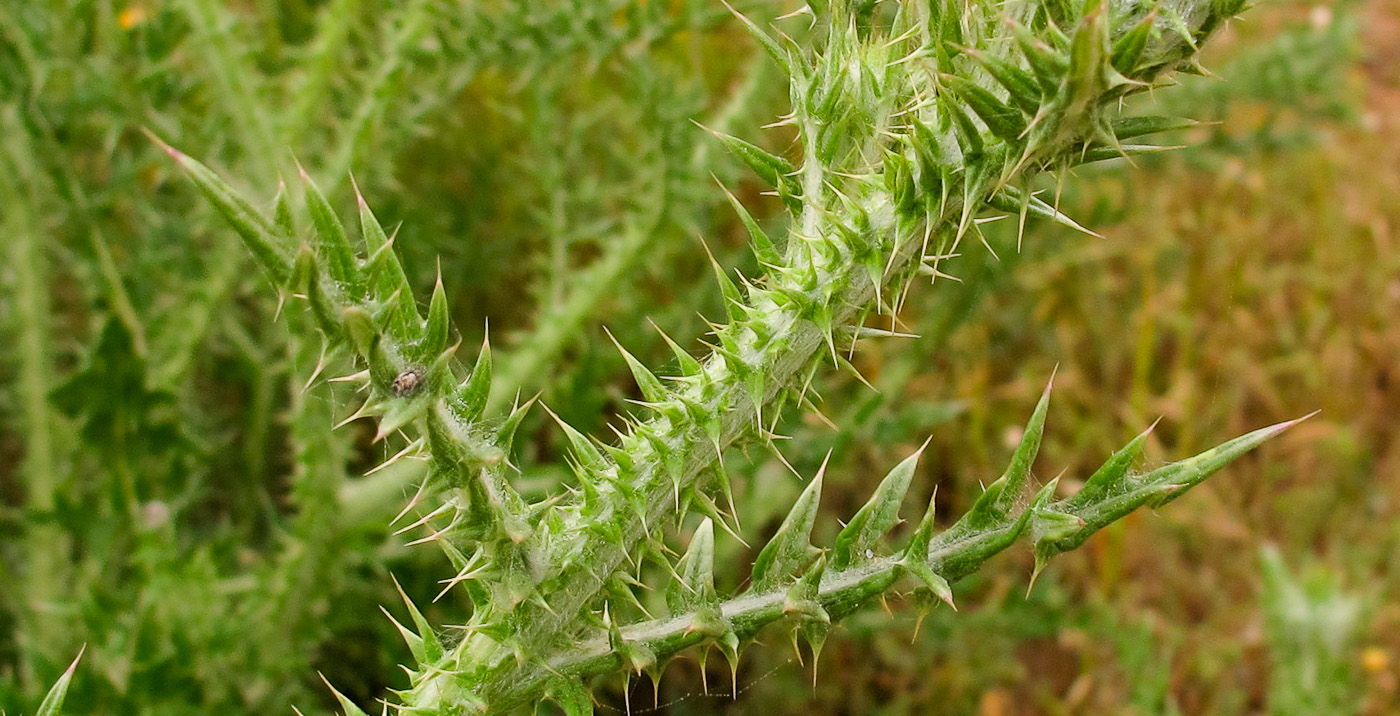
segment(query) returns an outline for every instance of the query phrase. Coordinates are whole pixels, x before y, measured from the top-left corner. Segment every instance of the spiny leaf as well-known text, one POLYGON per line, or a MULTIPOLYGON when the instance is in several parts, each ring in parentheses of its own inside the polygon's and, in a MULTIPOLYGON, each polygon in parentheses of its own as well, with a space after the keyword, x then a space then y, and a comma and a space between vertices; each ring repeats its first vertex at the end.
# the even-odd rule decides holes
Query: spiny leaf
MULTIPOLYGON (((1037 509, 1032 511, 1030 522, 1030 530, 1032 542, 1038 547, 1045 542, 1054 542, 1072 536, 1085 526, 1085 521, 1076 515, 1053 509, 1037 509)), ((1052 480, 1049 484, 1052 490, 1058 484, 1058 480, 1052 480)))
POLYGON ((829 452, 816 475, 798 498, 773 537, 758 554, 752 569, 751 591, 758 592, 764 591, 806 566, 816 552, 810 541, 811 530, 815 522, 825 470, 830 457, 829 452))
POLYGON ((428 662, 422 637, 412 631, 399 622, 387 609, 381 606, 381 610, 399 632, 417 663, 421 665, 428 662))
POLYGON ((341 310, 342 323, 351 345, 358 355, 368 357, 373 353, 374 345, 379 339, 378 331, 371 316, 363 309, 357 306, 348 306, 341 310))
POLYGON ((619 343, 609 330, 607 334, 627 364, 645 400, 655 405, 667 401, 669 397, 669 393, 658 378, 619 343))
MULTIPOLYGON (((748 165, 758 176, 772 187, 778 190, 790 207, 801 195, 801 187, 793 175, 797 170, 788 160, 768 152, 755 145, 733 136, 707 129, 723 143, 728 150, 736 155, 748 165)), ((800 201, 795 205, 800 208, 800 201)))
POLYGON ((295 226, 286 185, 284 181, 279 180, 277 194, 274 201, 273 220, 274 224, 285 237, 295 237, 295 226))
POLYGON ((434 402, 433 390, 420 388, 416 394, 397 400, 387 400, 379 407, 386 408, 379 419, 374 441, 377 442, 395 433, 424 415, 434 402))
POLYGON ((782 265, 782 258, 772 241, 762 229, 748 210, 727 188, 721 187, 750 236, 753 251, 760 263, 766 266, 774 267, 782 265))
POLYGON ((589 692, 578 679, 561 675, 551 680, 545 691, 546 698, 559 706, 565 716, 590 716, 594 713, 593 702, 589 692))
MULTIPOLYGON (((1101 528, 1144 505, 1155 508, 1174 500, 1234 460, 1312 415, 1253 431, 1187 459, 1164 466, 1143 475, 1128 477, 1117 490, 1108 491, 1093 501, 1068 499, 1052 507, 1076 514, 1085 521, 1084 527, 1072 536, 1061 539, 1052 545, 1061 552, 1076 548, 1101 528)), ((1126 448, 1113 456, 1109 463, 1117 462, 1120 454, 1130 449, 1126 448)))
POLYGON ((696 376, 702 373, 702 367, 699 361, 672 339, 669 335, 653 324, 660 335, 670 348, 678 363, 681 376, 696 376))
POLYGON ((535 397, 522 404, 516 406, 497 430, 495 437, 495 442, 502 451, 508 451, 512 444, 515 433, 535 402, 535 397))
POLYGON ((367 271, 370 289, 373 298, 387 314, 386 331, 401 343, 406 344, 415 337, 419 317, 416 303, 402 265, 393 249, 393 244, 357 187, 355 188, 362 237, 368 250, 367 271))
POLYGON ((966 79, 952 75, 943 77, 944 82, 951 86, 983 121, 994 135, 1008 142, 1018 142, 1026 129, 1026 121, 1021 112, 1008 106, 988 90, 966 79))
POLYGON ((901 562, 901 567, 917 579, 921 587, 927 590, 955 611, 957 610, 952 589, 949 581, 934 571, 924 559, 909 559, 901 562))
POLYGON ((1003 491, 995 504, 1004 514, 1008 513, 1020 495, 1021 490, 1027 479, 1038 452, 1042 436, 1054 379, 1053 374, 1038 402, 1034 411, 1024 430, 1023 435, 1000 482, 1004 483, 1003 491))
POLYGON ((1128 472, 1141 453, 1144 446, 1156 426, 1155 422, 1117 451, 1085 481, 1079 491, 1055 507, 1069 511, 1075 511, 1078 507, 1102 501, 1122 488, 1128 478, 1128 472))
POLYGON ((1034 115, 1038 109, 1043 92, 1034 75, 1029 71, 990 53, 968 48, 963 53, 972 58, 985 69, 1000 84, 1007 90, 1009 99, 1026 114, 1034 115))
POLYGON ((318 674, 326 686, 333 694, 342 709, 345 716, 369 716, 362 710, 355 703, 335 688, 323 674, 318 674))
POLYGON ((1097 99, 1108 86, 1107 70, 1112 68, 1108 63, 1108 30, 1104 0, 1093 0, 1093 5, 1079 22, 1071 39, 1068 70, 1065 77, 1062 93, 1066 114, 1071 118, 1081 116, 1097 99))
POLYGON ((1103 238, 1101 235, 1083 226, 1044 201, 1009 184, 988 200, 988 205, 995 209, 1017 215, 1023 210, 1030 215, 1049 220, 1066 227, 1097 238, 1103 238))
POLYGON ((461 418, 470 422, 478 421, 483 413, 489 397, 492 375, 491 353, 489 339, 484 339, 475 364, 470 375, 457 389, 454 394, 454 407, 461 418))
POLYGON ((1043 486, 1037 493, 1023 517, 1023 521, 1028 520, 1035 549, 1035 565, 1027 589, 1027 596, 1031 593, 1039 576, 1055 552, 1051 549, 1042 549, 1056 539, 1062 539, 1071 535, 1084 526, 1085 521, 1078 516, 1052 510, 1050 504, 1058 484, 1058 478, 1043 486))
POLYGON ((975 158, 985 153, 985 142, 978 128, 956 99, 950 96, 948 100, 940 105, 941 109, 952 119, 957 132, 957 136, 965 154, 970 158, 975 158))
POLYGON ((715 599, 714 582, 714 530, 713 521, 709 518, 705 518, 696 530, 686 552, 677 565, 678 580, 667 595, 669 604, 674 613, 684 611, 696 605, 712 603, 715 599))
POLYGON ((1314 413, 1303 417, 1259 429, 1190 458, 1158 468, 1137 478, 1138 484, 1155 489, 1147 504, 1153 508, 1158 508, 1181 496, 1188 489, 1198 484, 1236 459, 1272 438, 1314 415, 1314 413))
POLYGON ((85 646, 80 649, 78 654, 70 665, 59 678, 47 693, 34 716, 59 716, 73 675, 85 651, 85 646))
MULTIPOLYGON (((476 479, 481 485, 486 496, 492 526, 498 535, 517 545, 524 543, 533 532, 529 519, 529 509, 521 495, 506 481, 500 475, 481 470, 476 479)), ((510 569, 511 576, 524 578, 520 567, 510 569)), ((533 593, 533 587, 527 583, 522 583, 522 593, 533 593)))
POLYGON ((433 663, 440 659, 443 654, 442 644, 438 639, 436 633, 426 619, 406 593, 397 580, 391 576, 396 589, 407 609, 419 637, 422 641, 426 660, 420 660, 420 663, 433 663))
POLYGON ((928 548, 934 534, 937 490, 935 489, 934 493, 930 498, 929 505, 919 523, 911 536, 902 556, 902 560, 908 562, 916 561, 921 562, 927 559, 928 548))
POLYGON ((793 73, 792 61, 787 52, 766 32, 750 19, 738 11, 725 0, 720 0, 733 15, 743 23, 747 31, 756 39, 767 54, 789 75, 793 73))
MULTIPOLYGON (((1198 49, 1197 44, 1196 32, 1192 30, 1183 14, 1173 7, 1159 7, 1159 14, 1165 25, 1173 31, 1194 50, 1198 49)), ((1191 69, 1190 64, 1178 68, 1178 71, 1187 72, 1191 69)))
POLYGON ((831 618, 819 601, 821 581, 826 572, 827 562, 825 555, 821 555, 789 588, 785 596, 783 612, 790 615, 795 615, 806 621, 812 621, 830 624, 831 618))
POLYGON ((1110 160, 1153 154, 1180 149, 1180 145, 1171 146, 1127 144, 1128 145, 1098 146, 1092 146, 1079 153, 1072 155, 1070 164, 1075 166, 1110 160))
POLYGON ((292 249, 280 234, 279 230, 245 199, 231 188, 221 177, 201 163, 167 144, 147 130, 143 130, 151 140, 158 144, 173 160, 227 221, 277 284, 285 284, 291 273, 292 249))
POLYGON ((1111 132, 1116 140, 1124 140, 1147 135, 1190 128, 1200 124, 1195 120, 1177 117, 1148 115, 1115 118, 1110 124, 1111 132))
POLYGON ((1140 22, 1113 43, 1111 54, 1113 68, 1124 75, 1130 75, 1137 67, 1138 62, 1152 35, 1157 14, 1155 9, 1146 14, 1140 22))
POLYGON ((913 162, 901 151, 897 152, 886 149, 883 154, 883 168, 882 179, 886 190, 893 198, 895 206, 902 211, 911 211, 919 205, 920 199, 914 179, 913 162))
POLYGON ((837 535, 831 565, 835 569, 842 569, 865 558, 865 553, 881 542, 898 521, 898 510, 911 483, 919 458, 929 442, 927 441, 917 451, 896 465, 881 482, 868 501, 851 519, 844 529, 837 535))
POLYGON ((655 653, 645 644, 639 641, 626 639, 615 622, 610 615, 610 609, 605 603, 603 618, 604 624, 608 631, 609 647, 620 656, 625 666, 634 673, 639 673, 652 667, 657 661, 655 653))
POLYGON ((439 272, 429 307, 427 319, 417 350, 420 359, 426 359, 438 355, 447 348, 450 337, 450 311, 441 276, 439 272))
POLYGON ((1021 52, 1044 92, 1051 96, 1057 93, 1061 81, 1068 69, 1069 63, 1067 58, 1057 50, 1038 38, 1029 30, 1018 23, 1008 20, 1021 52))
POLYGON ((363 286, 353 247, 340 220, 324 196, 309 175, 298 164, 298 169, 305 193, 308 211, 318 238, 317 249, 324 258, 330 277, 357 299, 363 286))
POLYGON ((318 269, 313 255, 309 249, 305 249, 297 255, 296 272, 299 279, 303 280, 305 294, 318 326, 332 342, 338 342, 346 339, 342 317, 338 310, 338 304, 326 290, 325 283, 318 269))
POLYGON ((595 470, 606 467, 608 462, 591 440, 566 422, 546 406, 545 409, 564 432, 575 457, 583 468, 595 470))

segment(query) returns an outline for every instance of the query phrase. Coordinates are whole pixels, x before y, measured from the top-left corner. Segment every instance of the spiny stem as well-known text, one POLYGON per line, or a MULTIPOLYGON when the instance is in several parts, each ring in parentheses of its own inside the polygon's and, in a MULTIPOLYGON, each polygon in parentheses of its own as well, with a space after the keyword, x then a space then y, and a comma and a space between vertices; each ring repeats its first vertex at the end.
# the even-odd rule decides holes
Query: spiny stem
MULTIPOLYGON (((581 479, 591 483, 589 500, 562 507, 561 524, 548 523, 538 541, 549 551, 535 563, 545 574, 534 580, 539 599, 520 602, 509 617, 514 629, 507 646, 469 634, 447 667, 458 679, 478 696, 493 704, 519 679, 514 654, 545 654, 653 530, 675 518, 674 496, 705 487, 701 477, 721 451, 753 428, 760 411, 797 386, 831 339, 831 331, 850 325, 875 306, 877 292, 901 279, 922 258, 921 225, 902 216, 898 198, 875 187, 842 180, 854 168, 834 168, 817 144, 828 128, 805 117, 810 108, 797 107, 807 160, 802 172, 802 214, 787 251, 790 265, 770 272, 761 288, 750 289, 747 305, 732 306, 735 321, 717 331, 718 346, 699 375, 687 376, 670 409, 657 408, 655 417, 630 429, 616 449, 629 454, 628 466, 610 463, 582 470, 581 479), (863 253, 873 266, 890 268, 874 273, 859 259, 863 253), (849 196, 842 197, 833 190, 844 185, 849 196), (606 538, 595 526, 610 525, 606 538), (827 205, 833 195, 843 203, 827 205)), ((995 147, 966 116, 930 139, 916 138, 935 152, 951 152, 952 170, 941 176, 945 194, 922 217, 930 234, 962 236, 976 212, 1005 186, 1018 185, 1044 167, 1055 165, 1097 129, 1099 108, 1121 94, 1099 80, 1104 60, 1096 47, 1105 22, 1102 6, 1087 14, 1075 34, 1076 52, 1060 90, 1023 152, 995 147)), ((863 144, 847 151, 853 162, 868 162, 881 151, 886 136, 908 135, 909 125, 892 123, 889 101, 869 114, 876 127, 862 129, 863 144)), ((445 690, 430 685, 411 695, 409 705, 432 709, 445 690)), ((1151 50, 1165 66, 1185 52, 1170 39, 1151 50)), ((914 119, 927 127, 939 126, 934 107, 916 108, 914 119)), ((493 610, 480 610, 475 618, 479 624, 502 617, 493 610)), ((944 98, 938 109, 961 113, 953 98, 944 98)), ((849 31, 833 24, 833 38, 849 31)), ((901 86, 884 86, 894 96, 901 86)), ((993 116, 979 104, 979 115, 993 116)))

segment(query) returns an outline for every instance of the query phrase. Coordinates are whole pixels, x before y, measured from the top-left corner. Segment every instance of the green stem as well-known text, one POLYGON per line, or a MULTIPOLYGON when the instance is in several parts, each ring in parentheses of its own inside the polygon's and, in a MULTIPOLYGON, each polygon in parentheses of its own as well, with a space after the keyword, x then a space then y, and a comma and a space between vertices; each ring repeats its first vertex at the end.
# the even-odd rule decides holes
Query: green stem
MULTIPOLYGON (((16 128, 13 116, 0 116, 0 125, 5 127, 7 155, 12 159, 0 174, 0 189, 9 200, 3 217, 8 256, 15 278, 13 311, 18 369, 14 386, 23 430, 24 460, 22 470, 26 506, 37 515, 27 522, 23 551, 25 608, 19 616, 22 624, 21 640, 32 650, 55 658, 66 630, 55 612, 56 604, 68 594, 69 537, 51 516, 62 484, 56 435, 59 424, 47 397, 54 386, 53 341, 50 332, 54 323, 49 294, 49 267, 41 234, 29 209, 36 205, 32 184, 26 193, 11 178, 30 176, 32 152, 26 141, 29 134, 16 128)), ((22 659, 26 681, 37 677, 30 671, 35 659, 22 659)))
MULTIPOLYGON (((979 529, 951 528, 930 545, 927 563, 933 571, 953 583, 976 572, 992 556, 1008 548, 1024 532, 1025 514, 1007 515, 1001 523, 979 529)), ((547 666, 529 667, 491 700, 493 708, 502 709, 523 702, 544 689, 547 681, 559 675, 580 676, 618 672, 628 668, 624 655, 615 649, 605 633, 543 660, 547 666)), ((827 573, 819 583, 816 599, 833 623, 855 611, 870 600, 888 591, 906 572, 897 557, 879 557, 847 569, 827 573)), ((684 613, 623 627, 620 631, 624 644, 646 646, 661 664, 682 650, 711 640, 713 636, 694 630, 698 613, 684 613)), ((762 629, 789 616, 789 587, 785 586, 758 593, 748 593, 722 603, 719 610, 741 641, 753 638, 762 629)))

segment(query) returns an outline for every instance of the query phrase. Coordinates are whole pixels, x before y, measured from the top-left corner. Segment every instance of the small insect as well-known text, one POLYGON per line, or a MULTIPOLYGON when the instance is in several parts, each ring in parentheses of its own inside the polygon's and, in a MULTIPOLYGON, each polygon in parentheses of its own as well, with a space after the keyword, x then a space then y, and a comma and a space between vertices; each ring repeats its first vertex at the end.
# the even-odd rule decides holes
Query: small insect
POLYGON ((414 393, 421 387, 425 376, 421 367, 412 366, 407 368, 395 377, 391 384, 391 388, 397 397, 405 397, 414 393))

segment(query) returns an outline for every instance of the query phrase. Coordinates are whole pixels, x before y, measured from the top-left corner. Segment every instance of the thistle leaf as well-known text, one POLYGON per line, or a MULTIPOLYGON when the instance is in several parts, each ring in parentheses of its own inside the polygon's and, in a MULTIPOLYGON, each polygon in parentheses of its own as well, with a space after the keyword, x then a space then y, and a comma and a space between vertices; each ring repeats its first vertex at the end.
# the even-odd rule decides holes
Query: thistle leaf
POLYGON ((1200 124, 1196 120, 1165 116, 1152 116, 1135 116, 1118 118, 1110 123, 1111 131, 1115 139, 1120 141, 1147 135, 1190 128, 1200 124))
POLYGON ((936 489, 930 498, 929 505, 906 546, 902 558, 902 562, 924 562, 927 558, 928 548, 933 536, 935 527, 936 505, 936 489))
POLYGON ((290 206, 287 188, 285 182, 279 180, 277 194, 274 201, 273 223, 283 235, 290 238, 295 236, 295 224, 290 206))
POLYGON ((801 187, 795 178, 796 168, 787 160, 739 138, 706 128, 731 152, 740 158, 761 179, 778 191, 790 207, 800 207, 801 187))
POLYGON ((705 518, 696 530, 691 540, 689 547, 678 563, 676 570, 678 578, 667 594, 667 601, 673 612, 679 613, 700 605, 713 603, 716 599, 714 584, 714 526, 711 518, 705 518))
POLYGON ((1025 118, 1021 112, 1005 104, 991 92, 975 83, 960 77, 950 75, 943 78, 944 82, 951 86, 954 90, 983 121, 992 133, 999 138, 1010 143, 1019 142, 1027 127, 1025 118))
POLYGON ((764 50, 782 69, 786 73, 791 75, 793 71, 792 60, 788 53, 779 45, 777 41, 750 19, 738 11, 725 0, 720 0, 728 10, 744 25, 746 29, 759 43, 764 50))
POLYGON ((1153 33, 1157 13, 1155 9, 1146 14, 1141 21, 1114 42, 1111 53, 1111 63, 1115 70, 1124 75, 1132 75, 1137 68, 1138 63, 1153 33))
POLYGON ((418 310, 408 280, 401 263, 393 248, 393 242, 387 235, 356 186, 356 197, 362 237, 369 253, 365 268, 372 298, 379 305, 376 312, 383 311, 387 316, 384 329, 400 343, 407 344, 415 337, 419 319, 418 310))
POLYGON ((730 203, 749 234, 753 251, 760 263, 766 266, 773 267, 782 265, 782 258, 772 241, 762 229, 748 210, 728 189, 721 187, 730 203))
POLYGON ((935 572, 923 559, 901 562, 902 568, 917 579, 921 587, 927 590, 955 611, 957 610, 951 585, 948 580, 935 572))
POLYGON ((515 433, 535 402, 534 397, 522 404, 516 406, 498 428, 495 437, 495 444, 500 446, 500 450, 508 452, 512 446, 515 433))
POLYGON ((594 712, 594 706, 592 698, 588 691, 578 679, 561 675, 551 680, 545 692, 546 698, 559 706, 565 716, 592 716, 594 712))
POLYGON ((1180 149, 1180 145, 1171 146, 1131 144, 1127 145, 1107 146, 1092 146, 1082 152, 1072 156, 1070 165, 1077 166, 1103 161, 1153 154, 1180 149))
POLYGON ((805 567, 817 552, 810 542, 811 531, 815 522, 825 470, 830 457, 830 452, 816 475, 798 498, 773 537, 760 552, 754 562, 751 579, 751 592, 761 592, 767 590, 805 567))
POLYGON ((591 440, 566 422, 546 406, 546 411, 562 429, 572 449, 573 455, 583 469, 598 470, 607 466, 608 462, 591 440))
POLYGON ((1116 474, 1121 475, 1122 455, 1134 449, 1131 443, 1112 458, 1085 486, 1088 490, 1092 481, 1094 492, 1087 497, 1077 499, 1077 495, 1050 507, 1057 510, 1071 513, 1083 519, 1085 524, 1078 532, 1049 544, 1055 551, 1062 552, 1076 548, 1101 528, 1144 505, 1155 508, 1174 500, 1234 460, 1311 416, 1311 415, 1253 431, 1187 459, 1167 465, 1142 475, 1119 478, 1117 488, 1113 489, 1111 478, 1116 474))
POLYGON ((439 271, 429 306, 427 319, 422 336, 416 351, 420 360, 426 360, 438 355, 447 349, 451 331, 450 310, 439 271))
POLYGON ((417 663, 421 665, 428 663, 423 639, 417 634, 403 625, 385 608, 381 606, 381 611, 391 622, 399 632, 417 663))
POLYGON ((1034 115, 1039 107, 1040 101, 1044 95, 1041 87, 1033 73, 1014 64, 987 52, 968 48, 963 53, 970 57, 985 69, 1001 85, 1007 90, 1009 99, 1027 115, 1034 115))
POLYGON ((670 348, 677 361, 681 377, 696 376, 702 374, 702 367, 699 361, 677 343, 667 334, 658 327, 656 327, 659 334, 670 348))
POLYGON ((1097 238, 1104 238, 1099 234, 1085 227, 1037 197, 1026 193, 1008 184, 1000 192, 989 199, 988 205, 995 209, 1017 215, 1023 210, 1029 215, 1049 220, 1066 227, 1097 238))
POLYGON ((1063 501, 1062 508, 1068 511, 1073 511, 1082 506, 1102 501, 1124 487, 1128 477, 1128 472, 1140 455, 1147 440, 1155 429, 1156 423, 1154 423, 1113 454, 1109 459, 1088 478, 1076 494, 1063 501))
POLYGON ((940 106, 953 121, 960 145, 970 162, 985 153, 985 142, 980 131, 958 101, 952 97, 940 106))
POLYGON ((1069 64, 1062 91, 1063 106, 1068 117, 1077 118, 1083 115, 1108 86, 1107 70, 1111 69, 1109 62, 1107 11, 1103 0, 1092 0, 1093 5, 1081 19, 1072 36, 1069 57, 1069 64))
POLYGON ((345 334, 349 339, 351 345, 358 355, 368 357, 374 352, 374 346, 380 338, 372 317, 364 310, 357 306, 347 306, 340 311, 345 334))
POLYGON ((85 646, 79 649, 79 653, 47 693, 34 716, 59 716, 73 675, 85 651, 85 646))
POLYGON ((1241 456, 1314 415, 1310 414, 1299 418, 1259 429, 1190 458, 1164 466, 1136 478, 1135 482, 1152 491, 1152 496, 1147 503, 1152 508, 1158 508, 1181 496, 1188 489, 1195 486, 1241 456))
POLYGON ((231 188, 222 178, 203 164, 168 145, 147 130, 146 135, 166 152, 243 240, 250 251, 278 285, 284 284, 291 275, 292 249, 275 225, 269 221, 245 199, 231 188))
POLYGON ((304 187, 307 206, 318 240, 316 248, 325 261, 328 275, 356 299, 360 298, 363 287, 363 278, 360 274, 354 250, 342 223, 324 196, 309 175, 298 165, 299 174, 304 187))
POLYGON ((433 663, 442 658, 443 654, 443 647, 436 634, 426 619, 413 602, 407 595, 397 580, 391 576, 396 589, 407 609, 417 632, 416 636, 422 641, 425 659, 420 659, 420 663, 433 663))
POLYGON ((314 257, 309 249, 305 249, 297 255, 297 276, 304 279, 304 291, 313 316, 318 326, 332 342, 338 342, 346 340, 342 316, 338 309, 338 303, 328 294, 321 275, 316 266, 314 257))
POLYGON ((659 404, 668 401, 670 395, 658 378, 629 352, 625 349, 609 330, 607 334, 627 364, 645 400, 654 404, 659 404))
POLYGON ((1053 374, 1037 404, 1006 470, 999 482, 1003 483, 1003 489, 996 502, 997 508, 1006 515, 1012 508, 1029 476, 1032 465, 1038 453, 1047 413, 1054 379, 1053 374))
POLYGON ((346 696, 336 689, 323 674, 318 674, 326 686, 332 693, 341 707, 345 716, 369 716, 346 696))
POLYGON ((1057 94, 1061 82, 1069 67, 1069 60, 1062 53, 1041 40, 1023 26, 1013 22, 1009 22, 1021 53, 1026 58, 1027 63, 1042 89, 1048 95, 1057 94))
POLYGON ((488 338, 484 340, 471 373, 457 388, 453 396, 453 406, 459 416, 469 422, 475 422, 481 418, 488 400, 491 387, 492 373, 491 352, 488 338))
POLYGON ((858 561, 865 559, 867 553, 880 543, 899 520, 898 512, 916 469, 918 461, 927 445, 928 440, 916 452, 902 461, 886 475, 867 502, 852 518, 836 538, 831 563, 833 569, 843 569, 858 561))
POLYGON ((788 588, 785 598, 783 610, 784 614, 797 615, 805 621, 812 621, 829 624, 831 620, 829 615, 819 601, 821 581, 828 566, 827 560, 823 554, 788 588))

